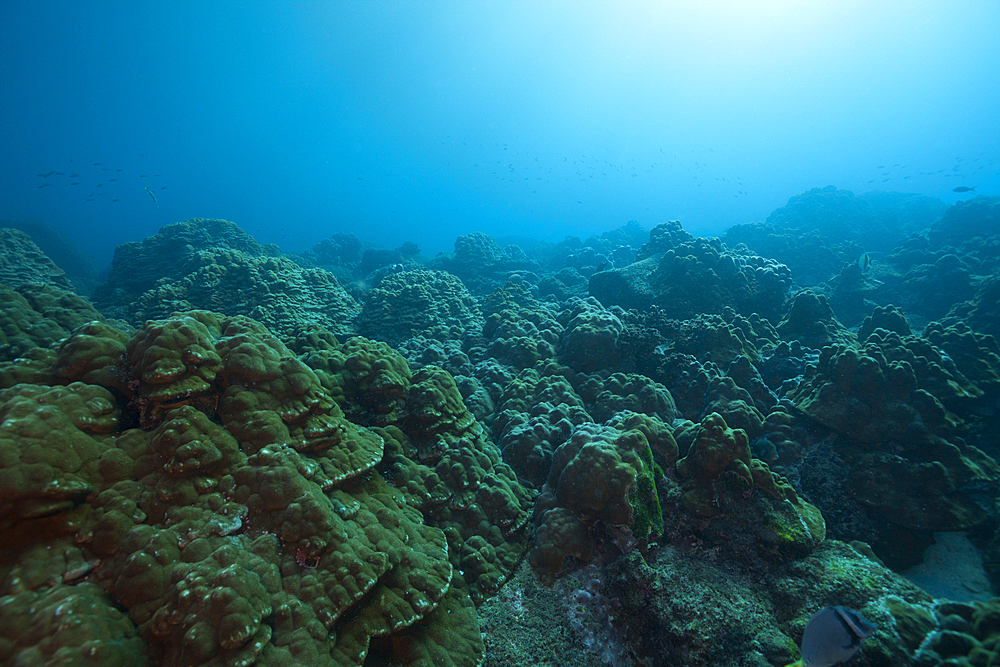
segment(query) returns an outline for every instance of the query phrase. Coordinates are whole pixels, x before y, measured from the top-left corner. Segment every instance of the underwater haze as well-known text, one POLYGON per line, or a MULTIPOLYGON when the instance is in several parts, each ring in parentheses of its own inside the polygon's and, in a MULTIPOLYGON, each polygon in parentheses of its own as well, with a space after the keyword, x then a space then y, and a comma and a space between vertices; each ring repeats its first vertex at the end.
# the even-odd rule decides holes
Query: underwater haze
POLYGON ((427 255, 452 250, 455 237, 472 232, 550 240, 597 233, 634 220, 647 229, 674 218, 695 235, 719 234, 733 224, 761 221, 793 195, 830 184, 859 193, 874 190, 914 192, 956 202, 959 185, 990 194, 997 192, 1000 103, 1000 2, 918 2, 170 2, 39 3, 7 0, 0 5, 3 150, 0 156, 0 219, 45 221, 59 227, 102 265, 122 242, 144 239, 165 224, 197 217, 231 219, 258 239, 298 252, 339 231, 390 247, 414 240, 427 255))

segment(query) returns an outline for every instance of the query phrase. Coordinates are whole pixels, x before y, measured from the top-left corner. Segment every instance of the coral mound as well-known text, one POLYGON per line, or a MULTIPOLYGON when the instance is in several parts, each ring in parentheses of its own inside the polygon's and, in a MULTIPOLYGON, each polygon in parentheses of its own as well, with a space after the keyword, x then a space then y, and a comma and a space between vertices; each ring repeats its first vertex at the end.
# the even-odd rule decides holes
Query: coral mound
MULTIPOLYGON (((348 421, 326 386, 348 388, 357 402, 382 383, 361 382, 356 363, 352 379, 326 383, 261 324, 245 317, 195 311, 149 321, 127 340, 108 327, 85 325, 64 342, 45 377, 59 377, 66 385, 16 384, 0 392, 0 526, 5 536, 0 568, 0 627, 28 628, 43 608, 71 609, 78 631, 52 633, 46 642, 30 645, 4 631, 0 655, 9 665, 80 656, 80 646, 94 646, 103 664, 220 665, 482 665, 484 650, 470 591, 480 598, 499 587, 525 550, 528 496, 494 453, 480 441, 482 430, 464 407, 450 374, 427 368, 411 377, 401 358, 377 364, 384 349, 371 345, 363 353, 379 374, 395 368, 394 382, 405 384, 397 428, 375 430, 348 421), (436 499, 415 503, 417 486, 393 488, 378 471, 388 445, 397 480, 417 481, 436 499)), ((342 349, 331 336, 308 339, 345 359, 362 354, 359 340, 342 349)))

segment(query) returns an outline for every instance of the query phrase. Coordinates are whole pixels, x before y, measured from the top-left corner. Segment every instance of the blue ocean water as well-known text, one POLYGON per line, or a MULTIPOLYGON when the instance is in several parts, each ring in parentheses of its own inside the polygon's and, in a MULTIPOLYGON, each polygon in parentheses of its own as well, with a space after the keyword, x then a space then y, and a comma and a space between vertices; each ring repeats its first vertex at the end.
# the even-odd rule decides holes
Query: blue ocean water
POLYGON ((297 252, 339 231, 390 247, 412 240, 429 256, 452 249, 455 237, 471 232, 559 240, 568 235, 587 236, 635 220, 646 229, 675 218, 696 235, 719 234, 733 224, 760 221, 795 194, 831 184, 858 193, 881 190, 920 193, 955 202, 957 185, 997 192, 1000 102, 995 83, 1000 77, 1000 3, 980 1, 938 2, 373 2, 54 3, 0 2, 0 134, 0 220, 42 220, 63 230, 102 267, 120 242, 143 239, 165 224, 196 217, 231 219, 258 239, 297 252))

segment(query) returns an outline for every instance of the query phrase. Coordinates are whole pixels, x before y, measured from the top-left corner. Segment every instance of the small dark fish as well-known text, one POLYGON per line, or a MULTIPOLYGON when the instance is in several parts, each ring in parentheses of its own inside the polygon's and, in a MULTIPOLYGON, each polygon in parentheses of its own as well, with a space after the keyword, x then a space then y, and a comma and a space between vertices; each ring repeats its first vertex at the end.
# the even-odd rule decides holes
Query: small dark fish
POLYGON ((163 186, 159 188, 161 189, 159 190, 167 189, 167 186, 163 186))
POLYGON ((114 171, 118 172, 122 172, 124 170, 120 169, 117 169, 114 171))
POLYGON ((102 164, 100 163, 93 163, 92 167, 93 166, 99 166, 102 164))
POLYGON ((99 184, 95 185, 95 187, 101 187, 104 185, 102 184, 99 184))
POLYGON ((52 172, 56 175, 65 175, 65 173, 63 172, 52 172))
POLYGON ((89 198, 85 199, 85 201, 94 201, 94 199, 92 198, 89 198))
POLYGON ((118 199, 113 199, 112 202, 117 202, 120 200, 118 199))
POLYGON ((54 184, 50 183, 46 183, 38 186, 36 187, 41 188, 52 186, 54 184))
POLYGON ((970 187, 960 186, 953 189, 953 192, 962 193, 974 191, 976 186, 970 187))
POLYGON ((79 182, 71 182, 71 185, 78 185, 81 183, 79 182))
POLYGON ((777 461, 779 457, 776 446, 773 442, 766 438, 760 438, 751 443, 750 447, 752 456, 770 465, 777 461))
POLYGON ((77 173, 72 173, 71 172, 70 177, 77 177, 80 175, 77 173))
POLYGON ((149 176, 145 174, 143 174, 139 176, 141 177, 139 178, 146 178, 149 176))
POLYGON ((113 179, 109 179, 109 182, 114 182, 118 179, 111 178, 113 179))

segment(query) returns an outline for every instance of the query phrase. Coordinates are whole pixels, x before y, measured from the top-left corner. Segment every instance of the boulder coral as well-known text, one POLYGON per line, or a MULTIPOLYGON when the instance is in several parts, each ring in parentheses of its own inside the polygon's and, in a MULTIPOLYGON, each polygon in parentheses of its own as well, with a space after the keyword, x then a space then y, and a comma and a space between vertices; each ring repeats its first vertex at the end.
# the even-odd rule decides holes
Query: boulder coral
POLYGON ((797 341, 804 346, 818 348, 828 345, 852 345, 856 340, 843 324, 838 321, 825 296, 816 294, 809 290, 801 290, 790 299, 783 317, 776 328, 782 339, 788 342, 797 341))
POLYGON ((337 332, 353 331, 353 319, 361 308, 331 273, 321 269, 305 268, 282 256, 276 246, 262 246, 235 224, 224 220, 193 219, 165 226, 156 234, 140 242, 127 243, 118 247, 107 282, 95 290, 94 303, 106 316, 123 319, 138 327, 147 319, 166 318, 174 312, 201 309, 251 317, 280 335, 292 335, 304 328, 324 327, 337 332))
MULTIPOLYGON (((946 375, 918 379, 914 366, 906 359, 895 361, 877 345, 871 344, 862 351, 852 348, 830 346, 823 349, 818 365, 809 367, 801 384, 788 395, 798 411, 842 436, 837 447, 852 472, 847 483, 852 496, 882 521, 917 530, 959 530, 977 525, 995 511, 997 496, 994 480, 1000 475, 1000 467, 994 460, 956 435, 958 425, 955 417, 936 396, 921 387, 921 381, 940 390, 944 388, 962 391, 960 383, 942 382, 946 375)), ((899 336, 886 332, 886 340, 899 336)), ((926 351, 924 341, 918 349, 926 351)), ((925 356, 921 364, 929 363, 925 356)))
POLYGON ((0 283, 0 361, 8 361, 28 354, 38 348, 47 348, 69 335, 73 330, 87 322, 104 320, 103 316, 85 299, 70 291, 47 284, 29 283, 12 288, 0 283))
POLYGON ((561 363, 583 372, 590 372, 600 369, 615 368, 620 361, 621 355, 617 347, 617 341, 624 328, 620 318, 604 307, 592 297, 585 300, 573 297, 556 319, 563 328, 559 341, 558 352, 561 363))
POLYGON ((62 270, 39 248, 28 234, 23 231, 6 227, 0 227, 0 282, 12 287, 28 284, 43 284, 71 291, 74 286, 62 270))
POLYGON ((413 336, 421 335, 442 340, 461 339, 467 330, 481 330, 483 323, 479 306, 459 278, 443 271, 415 269, 392 274, 383 279, 379 285, 371 291, 358 318, 358 329, 361 334, 395 345, 413 336))
MULTIPOLYGON (((92 655, 107 656, 107 664, 357 665, 394 662, 411 665, 482 665, 484 650, 472 601, 494 592, 524 552, 530 498, 482 439, 482 429, 468 414, 449 375, 428 368, 413 376, 398 359, 367 375, 356 366, 349 381, 326 381, 260 324, 244 317, 194 311, 150 321, 125 340, 108 328, 85 325, 61 344, 58 365, 43 376, 60 378, 55 384, 17 384, 0 391, 0 520, 6 538, 0 565, 0 656, 16 665, 53 655, 69 661, 81 647, 107 642, 92 655), (401 424, 376 429, 348 421, 328 387, 339 388, 346 404, 387 405, 378 375, 406 385, 401 405, 385 413, 401 424), (51 634, 51 641, 28 645, 6 629, 27 628, 59 601, 74 614, 75 632, 51 634), (434 500, 417 504, 414 479, 434 500), (83 338, 104 351, 85 355, 83 338)), ((343 371, 351 358, 372 361, 380 350, 355 343, 338 350, 342 361, 325 367, 343 371)))
POLYGON ((535 542, 528 559, 543 582, 552 583, 569 556, 585 561, 600 543, 595 535, 605 531, 626 530, 629 539, 644 541, 657 537, 662 531, 661 509, 656 491, 656 481, 663 471, 655 464, 646 434, 626 419, 615 426, 586 423, 578 427, 554 453, 548 478, 535 506, 535 542))

